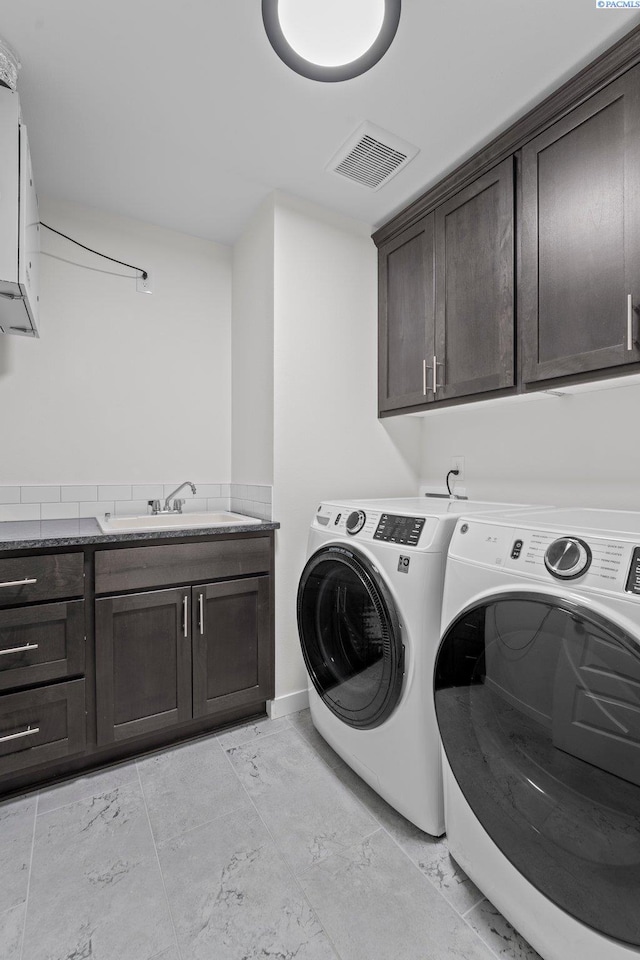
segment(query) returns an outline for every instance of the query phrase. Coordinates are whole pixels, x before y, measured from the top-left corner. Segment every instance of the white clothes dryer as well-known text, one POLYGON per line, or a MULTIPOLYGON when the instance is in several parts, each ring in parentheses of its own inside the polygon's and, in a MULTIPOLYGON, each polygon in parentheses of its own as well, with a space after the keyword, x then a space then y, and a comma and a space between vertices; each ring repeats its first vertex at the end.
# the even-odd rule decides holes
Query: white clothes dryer
POLYGON ((443 600, 441 643, 435 667, 435 706, 443 747, 445 818, 450 852, 475 883, 545 960, 640 960, 640 513, 559 508, 498 518, 461 517, 450 544, 443 600))
POLYGON ((459 515, 509 509, 509 505, 424 497, 408 499, 325 502, 319 506, 310 530, 307 562, 300 579, 297 601, 298 626, 302 650, 309 677, 310 710, 314 726, 339 755, 392 806, 421 829, 435 836, 444 832, 440 747, 431 692, 434 664, 439 635, 444 568, 449 540, 459 515))

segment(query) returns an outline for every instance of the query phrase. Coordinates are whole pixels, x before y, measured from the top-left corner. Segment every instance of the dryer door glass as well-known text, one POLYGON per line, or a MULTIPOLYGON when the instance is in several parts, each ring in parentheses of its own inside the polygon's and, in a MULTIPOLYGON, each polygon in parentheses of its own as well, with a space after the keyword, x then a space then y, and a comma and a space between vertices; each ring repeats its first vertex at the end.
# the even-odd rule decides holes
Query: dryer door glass
POLYGON ((404 664, 400 625, 393 601, 381 577, 366 557, 354 550, 333 546, 321 549, 310 558, 303 571, 298 590, 297 610, 299 634, 305 663, 313 685, 327 707, 342 720, 353 727, 370 728, 380 725, 393 710, 401 694, 404 664))
POLYGON ((446 632, 438 653, 435 678, 436 713, 446 756, 464 797, 489 836, 522 875, 553 902, 585 924, 617 940, 640 946, 640 645, 635 638, 592 611, 555 597, 532 593, 497 595, 463 612, 446 632))

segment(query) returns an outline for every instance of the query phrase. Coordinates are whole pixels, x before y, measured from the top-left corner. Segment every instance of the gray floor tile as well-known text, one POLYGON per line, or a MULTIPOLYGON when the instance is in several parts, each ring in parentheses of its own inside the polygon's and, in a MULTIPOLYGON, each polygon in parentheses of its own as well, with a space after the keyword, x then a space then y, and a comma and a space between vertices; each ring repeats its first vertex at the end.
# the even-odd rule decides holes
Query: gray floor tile
POLYGON ((291 727, 287 718, 270 719, 266 717, 252 723, 241 725, 234 729, 219 734, 217 738, 221 746, 226 750, 252 741, 258 738, 275 734, 291 727))
POLYGON ((328 765, 332 767, 339 766, 345 762, 341 758, 324 739, 316 729, 311 718, 310 710, 306 709, 290 716, 289 719, 292 726, 328 765))
POLYGON ((177 949, 174 947, 172 947, 167 950, 163 952, 155 957, 151 958, 151 960, 179 960, 177 949))
POLYGON ((138 775, 135 761, 81 776, 41 791, 39 796, 38 809, 38 815, 46 813, 61 806, 81 800, 99 796, 113 790, 126 783, 137 780, 138 775))
POLYGON ((233 811, 252 809, 252 805, 237 778, 216 738, 212 737, 183 745, 146 758, 137 763, 154 836, 158 842, 168 839, 233 811))
POLYGON ((23 902, 27 894, 36 806, 36 796, 29 797, 0 803, 0 913, 23 902))
POLYGON ((69 957, 97 960, 150 960, 175 942, 167 903, 139 782, 124 785, 111 792, 61 807, 37 818, 23 956, 31 960, 65 960, 69 957))
POLYGON ((466 919, 473 928, 492 949, 501 960, 543 960, 540 956, 489 901, 484 900, 466 915, 466 919))
POLYGON ((24 925, 25 904, 22 903, 0 914, 0 955, 3 960, 20 960, 22 947, 22 940, 24 925))
POLYGON ((337 774, 377 821, 437 888, 451 905, 462 915, 483 899, 483 895, 464 872, 449 855, 446 837, 435 838, 424 832, 402 816, 374 791, 347 765, 336 769, 337 774))
POLYGON ((409 860, 384 831, 380 830, 365 841, 310 868, 300 879, 309 900, 342 960, 496 960, 489 949, 419 871, 409 860))
POLYGON ((335 955, 301 890, 275 848, 266 830, 256 813, 229 815, 159 845, 159 856, 182 955, 190 960, 254 960, 266 958, 294 958, 298 960, 335 960, 335 955))
POLYGON ((311 864, 351 845, 377 829, 377 824, 335 774, 293 730, 230 750, 229 755, 236 770, 278 846, 296 873, 304 870, 311 864))

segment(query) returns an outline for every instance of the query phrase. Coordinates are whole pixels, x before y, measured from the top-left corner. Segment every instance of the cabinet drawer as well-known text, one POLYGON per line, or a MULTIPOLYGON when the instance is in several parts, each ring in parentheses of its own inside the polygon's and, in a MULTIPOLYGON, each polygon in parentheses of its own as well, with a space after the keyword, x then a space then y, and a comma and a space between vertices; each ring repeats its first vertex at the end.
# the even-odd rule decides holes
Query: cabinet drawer
POLYGON ((70 554, 54 554, 42 556, 29 556, 17 558, 0 559, 0 608, 23 603, 66 597, 82 596, 84 589, 84 567, 83 554, 79 552, 70 554))
POLYGON ((77 600, 0 611, 0 691, 21 686, 27 686, 81 674, 84 670, 84 600, 77 600))
POLYGON ((232 578, 245 575, 268 572, 270 567, 270 539, 266 537, 217 540, 203 542, 121 549, 96 552, 96 593, 117 592, 224 578, 232 578))
POLYGON ((55 760, 83 751, 86 744, 85 695, 84 680, 76 680, 17 693, 3 695, 0 699, 0 776, 8 774, 35 765, 55 760))

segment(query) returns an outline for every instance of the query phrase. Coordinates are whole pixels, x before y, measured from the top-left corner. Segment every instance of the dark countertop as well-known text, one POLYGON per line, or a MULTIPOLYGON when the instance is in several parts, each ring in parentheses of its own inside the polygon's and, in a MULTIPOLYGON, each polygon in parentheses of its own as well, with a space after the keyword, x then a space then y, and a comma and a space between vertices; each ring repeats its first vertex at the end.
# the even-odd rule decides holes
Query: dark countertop
POLYGON ((80 545, 194 537, 222 535, 233 533, 261 532, 279 529, 280 523, 273 521, 262 521, 252 524, 233 524, 221 526, 137 532, 121 532, 109 534, 103 534, 95 518, 29 521, 10 521, 0 522, 0 551, 47 547, 63 547, 73 545, 80 545))

